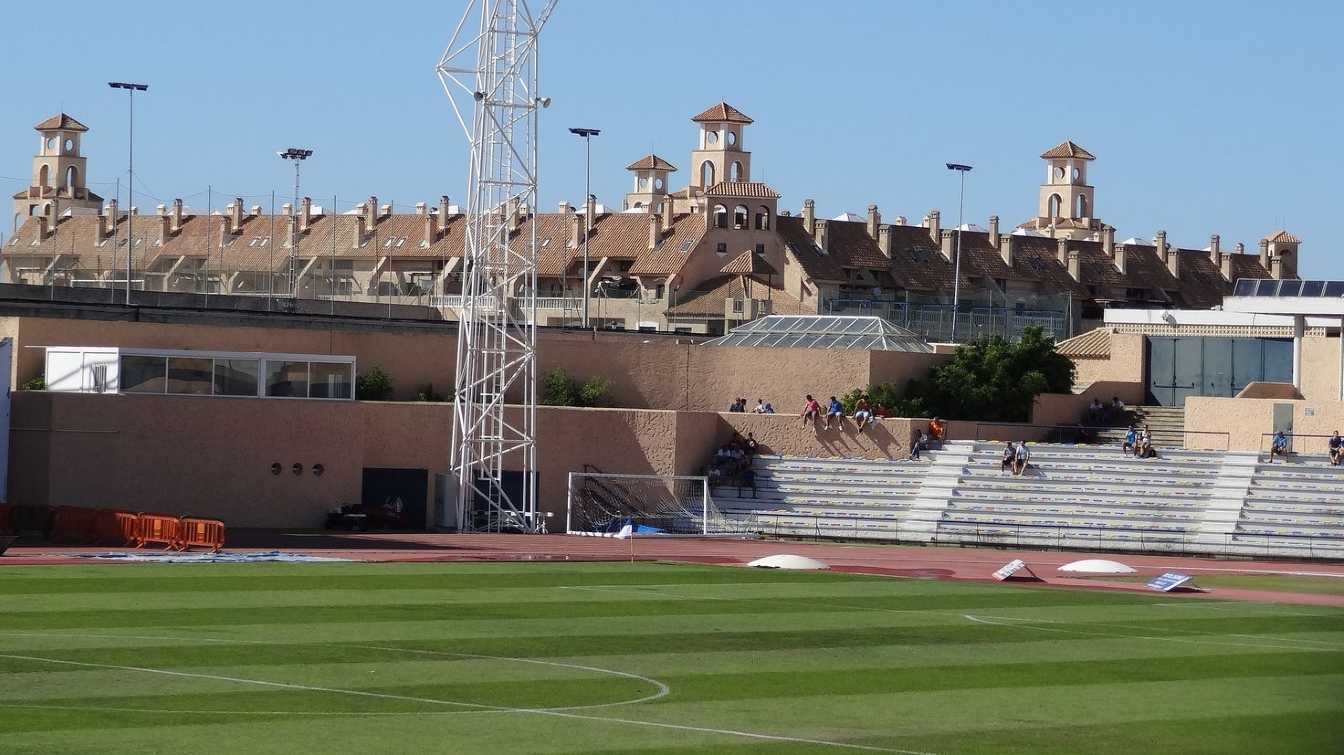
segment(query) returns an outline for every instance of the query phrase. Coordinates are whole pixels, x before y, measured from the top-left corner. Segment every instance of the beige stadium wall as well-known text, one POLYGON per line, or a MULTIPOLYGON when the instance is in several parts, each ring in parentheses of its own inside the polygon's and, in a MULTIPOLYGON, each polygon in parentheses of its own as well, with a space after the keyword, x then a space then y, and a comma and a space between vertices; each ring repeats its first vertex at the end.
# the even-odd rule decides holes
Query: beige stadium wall
POLYGON ((1341 364, 1340 359, 1341 337, 1308 336, 1303 338, 1302 349, 1302 376, 1301 393, 1305 399, 1327 401, 1340 399, 1340 378, 1341 364))
POLYGON ((1144 366, 1145 352, 1143 335, 1135 334, 1111 333, 1110 338, 1110 355, 1104 358, 1075 358, 1075 385, 1080 387, 1099 382, 1120 383, 1130 383, 1136 386, 1137 394, 1131 399, 1121 394, 1122 399, 1128 402, 1139 402, 1143 399, 1144 366))
MULTIPOLYGON (((780 411, 799 411, 808 392, 822 399, 877 382, 898 382, 925 375, 931 367, 947 359, 944 355, 798 349, 706 347, 675 338, 612 333, 541 332, 537 363, 541 375, 560 367, 582 381, 598 376, 609 380, 611 406, 721 412, 737 397, 767 399, 780 411)), ((361 372, 378 366, 393 378, 395 400, 413 400, 420 387, 431 382, 438 394, 451 395, 455 365, 456 336, 449 333, 387 329, 355 330, 337 327, 289 328, 203 325, 24 317, 0 319, 0 333, 15 336, 17 356, 12 376, 18 386, 43 372, 43 353, 40 346, 97 346, 347 355, 355 355, 361 372)))
POLYGON ((1268 439, 1265 435, 1274 431, 1273 421, 1275 405, 1290 405, 1293 410, 1292 432, 1300 437, 1294 442, 1294 450, 1304 453, 1324 454, 1326 450, 1326 437, 1309 438, 1304 436, 1326 436, 1338 430, 1344 433, 1344 402, 1336 400, 1295 400, 1192 397, 1186 399, 1185 428, 1191 431, 1228 432, 1230 451, 1264 451, 1268 449, 1268 439))

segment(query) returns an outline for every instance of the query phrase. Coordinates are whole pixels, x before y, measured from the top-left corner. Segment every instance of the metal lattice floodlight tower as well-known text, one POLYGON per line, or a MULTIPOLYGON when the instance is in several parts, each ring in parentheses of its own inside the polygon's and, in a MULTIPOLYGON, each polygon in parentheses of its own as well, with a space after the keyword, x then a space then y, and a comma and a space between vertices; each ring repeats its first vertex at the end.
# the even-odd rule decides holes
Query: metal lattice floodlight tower
POLYGON ((450 464, 456 480, 457 524, 461 531, 541 530, 536 504, 536 344, 537 242, 536 222, 529 222, 525 233, 510 233, 514 213, 537 209, 538 109, 550 103, 538 94, 538 37, 556 2, 549 0, 535 15, 526 0, 471 0, 436 70, 470 146, 469 181, 450 464), (503 478, 504 465, 522 472, 522 485, 506 491, 503 478), (504 404, 510 390, 522 400, 510 408, 504 404))

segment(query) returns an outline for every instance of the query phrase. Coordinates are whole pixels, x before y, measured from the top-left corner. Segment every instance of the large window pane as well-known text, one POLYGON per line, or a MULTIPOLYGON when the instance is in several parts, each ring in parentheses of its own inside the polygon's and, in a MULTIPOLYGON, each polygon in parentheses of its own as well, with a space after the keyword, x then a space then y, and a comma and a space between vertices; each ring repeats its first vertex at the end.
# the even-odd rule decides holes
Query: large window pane
POLYGON ((308 362, 295 362, 267 361, 267 396, 278 397, 308 397, 308 362))
POLYGON ((217 359, 215 363, 214 377, 215 395, 234 396, 257 396, 259 362, 253 359, 217 359))
POLYGON ((128 355, 121 357, 119 380, 120 391, 130 393, 164 393, 166 385, 166 358, 159 356, 140 356, 128 355))
POLYGON ((212 395, 212 358, 193 358, 172 357, 168 358, 168 394, 212 395))
POLYGON ((313 362, 310 366, 310 397, 316 398, 347 399, 351 398, 351 365, 339 363, 325 363, 313 362))

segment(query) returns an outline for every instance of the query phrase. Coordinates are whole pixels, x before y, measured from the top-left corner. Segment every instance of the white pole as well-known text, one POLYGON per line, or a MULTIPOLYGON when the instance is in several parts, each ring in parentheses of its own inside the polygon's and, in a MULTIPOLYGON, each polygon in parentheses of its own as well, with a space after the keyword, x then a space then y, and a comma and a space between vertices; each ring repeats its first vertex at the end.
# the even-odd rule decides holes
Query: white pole
POLYGON ((574 472, 568 473, 567 488, 566 528, 566 534, 572 533, 571 520, 571 514, 573 498, 574 482, 574 472))
POLYGON ((702 534, 708 535, 707 523, 708 525, 709 491, 708 478, 701 479, 702 489, 702 534))

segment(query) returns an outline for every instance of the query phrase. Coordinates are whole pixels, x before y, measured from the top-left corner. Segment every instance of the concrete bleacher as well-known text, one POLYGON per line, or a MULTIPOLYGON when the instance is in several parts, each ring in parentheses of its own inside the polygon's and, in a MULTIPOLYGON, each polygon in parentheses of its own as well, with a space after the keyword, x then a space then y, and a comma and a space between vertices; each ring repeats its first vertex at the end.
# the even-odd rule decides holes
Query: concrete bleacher
POLYGON ((762 456, 756 460, 757 494, 730 485, 714 489, 714 499, 723 513, 767 535, 827 537, 949 544, 1021 546, 1232 555, 1344 557, 1344 468, 1330 468, 1323 459, 1300 459, 1291 464, 1264 465, 1255 454, 1163 449, 1160 458, 1143 460, 1124 455, 1118 447, 1032 444, 1032 469, 1020 478, 1000 470, 1002 443, 955 441, 921 461, 881 461, 762 456))

